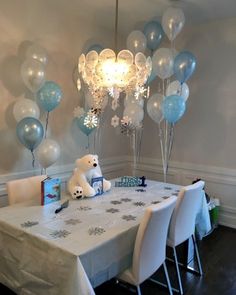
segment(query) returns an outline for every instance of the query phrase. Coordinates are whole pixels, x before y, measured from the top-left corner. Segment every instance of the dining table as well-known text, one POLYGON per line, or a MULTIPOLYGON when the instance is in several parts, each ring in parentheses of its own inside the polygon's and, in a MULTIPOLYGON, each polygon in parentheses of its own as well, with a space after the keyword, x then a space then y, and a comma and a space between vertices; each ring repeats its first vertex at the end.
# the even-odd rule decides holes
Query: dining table
POLYGON ((104 282, 113 278, 130 266, 132 262, 132 257, 136 235, 140 221, 146 208, 151 205, 163 202, 170 198, 176 198, 182 186, 149 180, 146 187, 115 187, 116 180, 112 180, 112 186, 110 191, 96 197, 74 200, 65 192, 62 196, 63 200, 70 199, 68 207, 55 214, 56 209, 60 206, 61 202, 56 202, 43 206, 39 204, 40 200, 29 203, 25 203, 0 208, 0 282, 8 287, 18 294, 23 295, 90 295, 95 294, 94 288, 104 282))

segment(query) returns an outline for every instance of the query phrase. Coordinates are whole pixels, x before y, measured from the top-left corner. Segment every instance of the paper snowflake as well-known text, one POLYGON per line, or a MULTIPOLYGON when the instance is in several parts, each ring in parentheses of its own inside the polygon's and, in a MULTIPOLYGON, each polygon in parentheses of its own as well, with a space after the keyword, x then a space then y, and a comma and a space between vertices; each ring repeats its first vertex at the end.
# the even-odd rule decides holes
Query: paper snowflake
POLYGON ((90 236, 91 235, 100 235, 104 233, 105 231, 105 229, 99 226, 100 227, 93 227, 89 228, 88 232, 90 236))
POLYGON ((111 213, 115 213, 119 212, 119 209, 111 208, 109 209, 107 209, 106 212, 111 213))
POLYGON ((69 231, 65 230, 57 230, 53 231, 50 235, 54 238, 65 238, 70 234, 71 234, 69 231))
POLYGON ((115 129, 118 125, 119 127, 119 120, 120 120, 118 116, 116 115, 112 117, 111 122, 111 124, 115 129))
POLYGON ((124 116, 121 120, 121 124, 124 125, 129 125, 131 123, 131 119, 127 116, 124 116))
POLYGON ((121 90, 117 87, 111 87, 113 88, 109 88, 108 91, 109 95, 115 99, 115 100, 119 100, 118 99, 120 95, 121 90))
POLYGON ((114 98, 112 101, 112 106, 111 107, 114 112, 119 106, 118 99, 114 98))
POLYGON ((79 118, 83 116, 85 112, 84 110, 85 109, 79 106, 75 108, 73 112, 75 118, 79 118))
POLYGON ((28 221, 23 223, 22 222, 21 227, 28 228, 39 224, 39 222, 35 221, 28 221))
POLYGON ((132 221, 136 220, 136 216, 130 215, 123 215, 122 218, 123 219, 127 221, 132 221))
POLYGON ((89 111, 86 116, 84 120, 84 124, 87 128, 92 129, 97 127, 98 125, 98 118, 97 116, 92 113, 94 112, 89 111))

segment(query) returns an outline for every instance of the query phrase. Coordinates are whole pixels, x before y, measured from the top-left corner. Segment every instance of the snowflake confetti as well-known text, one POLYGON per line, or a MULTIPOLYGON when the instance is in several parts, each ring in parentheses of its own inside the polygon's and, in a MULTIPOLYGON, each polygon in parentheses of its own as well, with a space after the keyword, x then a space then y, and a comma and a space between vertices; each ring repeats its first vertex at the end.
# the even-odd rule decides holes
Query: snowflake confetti
POLYGON ((87 206, 80 206, 78 209, 78 210, 83 211, 88 211, 92 209, 91 207, 87 206))
POLYGON ((100 235, 104 233, 105 231, 106 230, 101 227, 90 227, 88 231, 89 235, 100 235))
POLYGON ((153 205, 161 203, 161 201, 152 201, 151 204, 155 204, 153 205))
POLYGON ((76 225, 82 222, 78 219, 67 219, 69 220, 65 220, 65 223, 68 225, 76 225))
POLYGON ((122 218, 123 219, 127 221, 132 221, 136 220, 136 216, 130 215, 123 215, 122 218))
POLYGON ((138 202, 132 203, 136 206, 141 206, 139 207, 144 206, 145 206, 145 203, 140 201, 138 202))
POLYGON ((114 205, 117 205, 123 203, 120 201, 115 200, 110 202, 110 203, 114 205))
POLYGON ((23 223, 22 222, 21 227, 28 228, 39 224, 39 222, 35 221, 28 221, 23 223))
POLYGON ((130 202, 133 201, 129 198, 122 198, 121 201, 124 202, 130 202))
POLYGON ((54 238, 65 238, 70 234, 71 234, 69 231, 65 230, 57 230, 53 231, 50 235, 54 238))
POLYGON ((111 208, 109 209, 107 209, 106 212, 111 213, 115 213, 119 212, 119 209, 111 208))

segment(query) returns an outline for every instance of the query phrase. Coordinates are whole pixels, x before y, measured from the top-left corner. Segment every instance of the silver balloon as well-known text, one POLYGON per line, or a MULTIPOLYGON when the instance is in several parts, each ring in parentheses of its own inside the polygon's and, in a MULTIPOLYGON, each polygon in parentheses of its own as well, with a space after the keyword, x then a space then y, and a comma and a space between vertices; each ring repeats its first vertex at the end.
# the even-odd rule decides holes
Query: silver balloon
POLYGON ((171 82, 168 86, 166 92, 166 96, 174 95, 178 95, 184 98, 185 102, 186 102, 189 96, 189 88, 187 84, 185 83, 181 84, 178 80, 171 82))
POLYGON ((44 48, 39 45, 35 43, 36 44, 31 45, 28 49, 26 53, 27 58, 32 58, 37 60, 45 65, 47 64, 48 60, 48 56, 47 52, 44 48))
POLYGON ((38 91, 43 85, 45 81, 45 76, 46 76, 44 67, 43 63, 35 59, 31 58, 27 58, 24 62, 21 67, 21 76, 23 81, 29 90, 33 92, 34 93, 38 91))
POLYGON ((161 48, 157 50, 156 50, 153 56, 152 61, 153 70, 161 79, 165 79, 168 78, 173 75, 173 69, 174 63, 173 52, 171 49, 165 48, 161 48))
POLYGON ((143 52, 147 49, 146 48, 147 41, 145 36, 141 31, 135 30, 130 33, 127 39, 127 46, 128 50, 129 50, 133 53, 143 52))
POLYGON ((40 165, 45 169, 52 165, 57 161, 60 156, 60 148, 59 144, 55 141, 51 139, 45 139, 40 145, 37 151, 37 154, 40 165))
POLYGON ((132 124, 136 127, 140 126, 141 123, 144 117, 144 112, 142 108, 138 105, 134 104, 129 104, 124 110, 123 117, 127 117, 126 116, 130 119, 132 124))
POLYGON ((33 101, 29 99, 24 98, 20 98, 22 99, 17 100, 13 108, 13 113, 14 117, 17 122, 21 121, 22 119, 26 117, 30 117, 34 118, 39 119, 40 115, 40 111, 38 105, 33 101))
POLYGON ((143 98, 139 98, 137 99, 133 96, 135 95, 126 95, 126 96, 124 100, 124 105, 125 109, 128 105, 132 104, 136 104, 143 108, 144 104, 144 100, 143 98))
POLYGON ((163 100, 164 96, 161 94, 157 94, 159 93, 152 95, 149 99, 147 103, 147 112, 151 119, 157 123, 159 124, 163 119, 163 116, 162 112, 161 107, 163 100))
POLYGON ((183 11, 181 10, 183 9, 170 7, 170 8, 167 9, 163 15, 162 20, 162 27, 163 29, 170 41, 173 41, 183 28, 185 21, 185 17, 183 11))

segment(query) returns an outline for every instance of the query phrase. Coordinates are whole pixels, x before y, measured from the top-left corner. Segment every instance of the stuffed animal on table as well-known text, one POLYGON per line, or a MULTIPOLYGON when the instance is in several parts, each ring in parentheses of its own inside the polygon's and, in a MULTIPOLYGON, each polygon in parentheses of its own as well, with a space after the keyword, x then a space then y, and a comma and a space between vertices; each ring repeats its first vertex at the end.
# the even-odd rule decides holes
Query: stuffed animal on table
MULTIPOLYGON (((101 177, 102 177, 102 173, 99 165, 98 156, 96 155, 88 154, 81 158, 76 160, 75 165, 76 163, 76 168, 75 168, 71 177, 68 182, 68 190, 70 193, 72 197, 76 196, 78 190, 78 186, 82 188, 82 195, 85 197, 92 197, 96 195, 96 192, 94 188, 90 185, 91 181, 92 178, 101 177)), ((105 192, 111 189, 111 182, 103 178, 103 191, 105 192)))
POLYGON ((83 192, 83 191, 82 187, 78 186, 75 186, 73 192, 72 194, 71 192, 72 199, 82 199, 84 197, 83 192))

